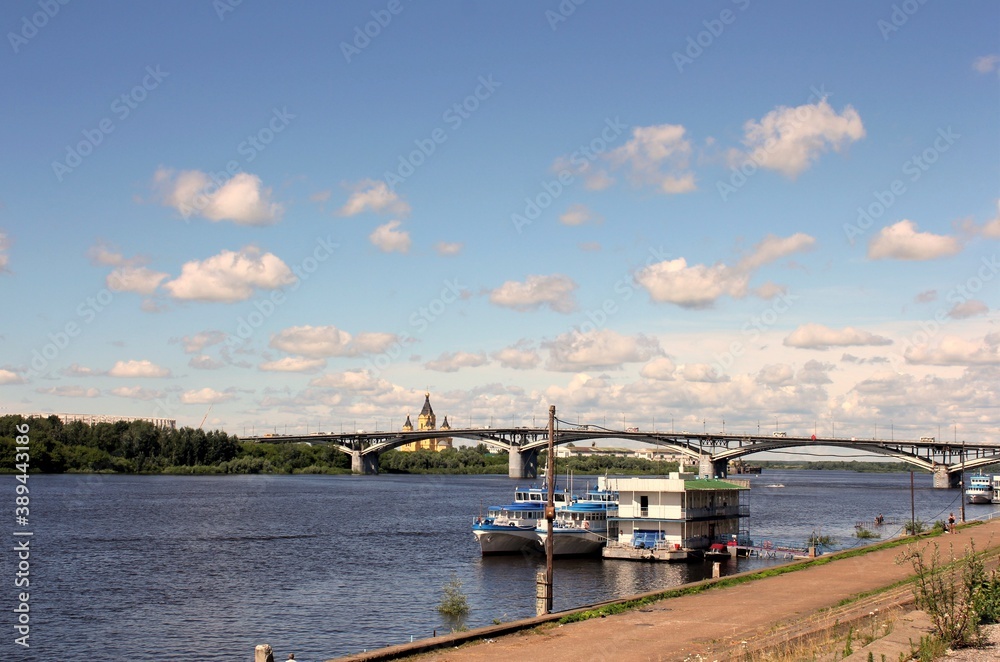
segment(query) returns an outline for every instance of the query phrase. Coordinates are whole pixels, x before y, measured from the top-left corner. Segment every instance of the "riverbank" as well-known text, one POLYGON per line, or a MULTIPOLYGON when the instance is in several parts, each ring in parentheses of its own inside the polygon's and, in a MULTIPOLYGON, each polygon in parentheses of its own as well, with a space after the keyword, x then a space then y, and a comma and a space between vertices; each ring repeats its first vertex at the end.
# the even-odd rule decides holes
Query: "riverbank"
MULTIPOLYGON (((626 657, 639 660, 752 659, 764 652, 788 648, 814 640, 829 639, 844 629, 878 628, 877 616, 895 612, 897 616, 912 611, 913 595, 908 581, 915 575, 909 563, 896 563, 905 544, 920 547, 940 546, 943 554, 960 554, 972 543, 979 552, 1000 553, 1000 520, 962 528, 955 535, 923 536, 904 540, 904 545, 879 545, 863 554, 847 552, 789 564, 781 574, 751 572, 604 604, 607 615, 566 623, 598 606, 476 630, 342 658, 337 662, 366 662, 401 659, 455 661, 540 658, 555 661, 606 660, 626 657), (619 613, 608 607, 637 600, 641 606, 619 613), (662 595, 678 596, 652 601, 662 595)), ((910 645, 908 638, 874 638, 864 654, 871 650, 875 658, 899 659, 898 654, 878 648, 880 643, 891 649, 910 645)), ((897 628, 919 632, 924 625, 899 619, 897 628)))

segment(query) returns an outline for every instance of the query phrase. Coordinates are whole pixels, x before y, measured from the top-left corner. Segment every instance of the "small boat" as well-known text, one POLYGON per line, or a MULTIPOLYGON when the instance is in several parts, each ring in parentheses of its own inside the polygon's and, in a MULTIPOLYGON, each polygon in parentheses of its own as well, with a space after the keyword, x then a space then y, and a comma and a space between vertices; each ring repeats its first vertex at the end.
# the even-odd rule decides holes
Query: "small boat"
POLYGON ((772 488, 785 488, 784 484, 767 484, 769 485, 765 485, 765 487, 772 488))
POLYGON ((992 502, 994 491, 991 476, 982 474, 978 474, 969 477, 969 485, 965 492, 969 504, 988 504, 992 502))
POLYGON ((727 545, 720 543, 713 543, 704 553, 704 558, 707 560, 727 560, 732 557, 731 553, 727 545))
MULTIPOLYGON (((544 520, 544 511, 547 500, 547 487, 538 488, 515 488, 515 500, 512 504, 497 506, 490 506, 485 517, 477 517, 472 526, 473 533, 481 547, 482 555, 513 554, 525 552, 541 552, 540 542, 536 529, 544 520)), ((568 504, 571 500, 568 491, 557 488, 554 492, 554 502, 557 508, 568 504)))

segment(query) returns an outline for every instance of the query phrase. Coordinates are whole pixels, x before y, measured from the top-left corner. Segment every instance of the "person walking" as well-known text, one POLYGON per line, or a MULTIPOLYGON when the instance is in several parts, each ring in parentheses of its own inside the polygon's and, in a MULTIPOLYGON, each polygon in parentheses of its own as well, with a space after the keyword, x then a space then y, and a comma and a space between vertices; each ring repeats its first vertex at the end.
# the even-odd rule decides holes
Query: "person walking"
POLYGON ((948 523, 948 532, 954 535, 955 531, 956 519, 953 512, 949 514, 948 523))

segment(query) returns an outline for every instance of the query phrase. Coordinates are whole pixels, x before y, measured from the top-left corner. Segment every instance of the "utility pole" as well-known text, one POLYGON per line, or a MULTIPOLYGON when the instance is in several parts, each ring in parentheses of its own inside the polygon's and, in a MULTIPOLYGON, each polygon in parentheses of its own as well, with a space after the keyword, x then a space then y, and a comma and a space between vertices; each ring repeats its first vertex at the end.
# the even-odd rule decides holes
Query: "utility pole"
MULTIPOLYGON (((961 515, 961 522, 964 524, 966 520, 965 503, 966 500, 964 492, 964 481, 965 451, 965 441, 963 438, 962 451, 962 457, 960 481, 960 491, 961 515)), ((955 437, 957 441, 957 424, 955 427, 955 437)))
POLYGON ((915 514, 914 491, 914 474, 912 470, 910 472, 910 485, 911 507, 911 535, 916 535, 915 522, 915 514))
POLYGON ((553 601, 553 523, 555 516, 554 495, 555 483, 554 460, 555 406, 551 404, 549 408, 546 472, 547 486, 547 499, 545 514, 547 535, 545 541, 546 569, 543 577, 541 572, 536 579, 536 612, 540 615, 551 613, 553 601))

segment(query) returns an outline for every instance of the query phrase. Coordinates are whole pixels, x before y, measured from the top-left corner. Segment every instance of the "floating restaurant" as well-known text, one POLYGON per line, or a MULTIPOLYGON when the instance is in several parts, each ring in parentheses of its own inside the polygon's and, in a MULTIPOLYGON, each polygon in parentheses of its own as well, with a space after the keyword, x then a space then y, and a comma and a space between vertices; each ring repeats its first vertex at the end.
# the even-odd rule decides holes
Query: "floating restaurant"
POLYGON ((619 492, 618 516, 610 519, 618 524, 618 538, 609 540, 603 551, 604 558, 643 560, 683 561, 708 555, 729 556, 729 548, 750 538, 745 524, 749 515, 749 481, 738 479, 726 480, 699 478, 692 474, 674 472, 665 478, 636 477, 608 479, 608 489, 619 492))

